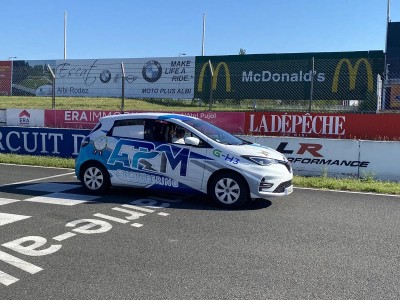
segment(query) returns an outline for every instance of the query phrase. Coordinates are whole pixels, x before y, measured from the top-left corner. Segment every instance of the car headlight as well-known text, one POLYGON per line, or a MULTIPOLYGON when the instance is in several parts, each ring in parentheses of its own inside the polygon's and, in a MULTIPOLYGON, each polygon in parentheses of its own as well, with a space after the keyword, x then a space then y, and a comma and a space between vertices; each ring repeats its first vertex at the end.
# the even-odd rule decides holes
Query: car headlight
POLYGON ((252 156, 242 156, 242 157, 255 163, 259 165, 261 165, 265 166, 270 165, 274 163, 276 163, 278 162, 274 159, 264 157, 252 156))

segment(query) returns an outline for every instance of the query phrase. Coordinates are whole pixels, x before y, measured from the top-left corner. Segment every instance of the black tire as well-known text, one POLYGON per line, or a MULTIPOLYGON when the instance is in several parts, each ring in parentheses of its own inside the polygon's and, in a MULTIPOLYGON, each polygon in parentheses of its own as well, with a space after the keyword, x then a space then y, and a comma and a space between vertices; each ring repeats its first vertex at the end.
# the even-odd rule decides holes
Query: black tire
POLYGON ((109 189, 110 185, 110 177, 108 172, 101 163, 92 162, 83 166, 81 174, 81 182, 84 190, 91 194, 97 195, 105 193, 109 189))
POLYGON ((220 206, 227 208, 239 208, 243 206, 250 198, 249 189, 247 184, 243 177, 237 174, 229 172, 225 172, 216 175, 212 179, 208 187, 208 194, 211 199, 220 206))

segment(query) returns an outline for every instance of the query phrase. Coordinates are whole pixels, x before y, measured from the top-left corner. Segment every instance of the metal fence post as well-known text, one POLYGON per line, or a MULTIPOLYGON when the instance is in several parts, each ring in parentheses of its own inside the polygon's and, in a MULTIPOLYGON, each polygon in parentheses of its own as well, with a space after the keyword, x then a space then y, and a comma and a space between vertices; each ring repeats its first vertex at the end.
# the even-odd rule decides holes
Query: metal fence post
POLYGON ((52 69, 48 63, 47 65, 48 71, 49 71, 52 77, 52 109, 55 109, 55 85, 56 81, 55 79, 55 75, 52 69))
POLYGON ((315 72, 314 63, 314 57, 312 57, 312 68, 311 81, 310 94, 309 107, 309 111, 311 114, 312 107, 313 93, 314 77, 315 72))
POLYGON ((122 91, 121 108, 121 112, 125 111, 124 110, 125 91, 125 72, 124 63, 122 62, 121 61, 122 78, 122 91))
POLYGON ((213 79, 214 75, 213 68, 211 61, 209 59, 208 64, 210 71, 211 76, 210 77, 210 87, 209 104, 209 109, 211 112, 212 108, 212 98, 213 94, 212 96, 213 90, 212 92, 213 88, 213 79))
POLYGON ((377 76, 377 82, 376 86, 377 86, 376 94, 377 98, 377 102, 376 113, 378 114, 382 109, 382 89, 383 85, 382 82, 382 78, 379 73, 377 76))

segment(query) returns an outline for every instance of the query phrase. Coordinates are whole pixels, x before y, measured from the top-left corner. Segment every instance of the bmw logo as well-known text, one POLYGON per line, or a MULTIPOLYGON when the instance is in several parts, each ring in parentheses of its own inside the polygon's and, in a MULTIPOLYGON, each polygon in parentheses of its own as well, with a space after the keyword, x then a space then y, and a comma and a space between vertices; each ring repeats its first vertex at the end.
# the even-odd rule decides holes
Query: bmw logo
POLYGON ((111 79, 111 72, 108 70, 103 70, 101 74, 100 73, 100 78, 101 82, 106 83, 108 83, 111 79))
POLYGON ((159 62, 158 62, 154 60, 149 60, 151 61, 146 62, 142 69, 142 75, 145 80, 149 82, 155 82, 161 77, 162 73, 162 68, 159 62))

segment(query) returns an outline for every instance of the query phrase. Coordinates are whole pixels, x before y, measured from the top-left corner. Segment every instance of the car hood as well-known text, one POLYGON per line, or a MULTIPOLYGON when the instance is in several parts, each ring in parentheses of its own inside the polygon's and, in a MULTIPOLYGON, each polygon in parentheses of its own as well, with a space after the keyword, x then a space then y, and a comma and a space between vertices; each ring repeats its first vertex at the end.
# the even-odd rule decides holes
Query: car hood
POLYGON ((264 157, 278 160, 283 161, 287 161, 286 157, 284 155, 277 151, 271 148, 257 144, 253 143, 255 144, 235 145, 230 145, 226 148, 233 152, 234 152, 238 155, 246 155, 264 157))

